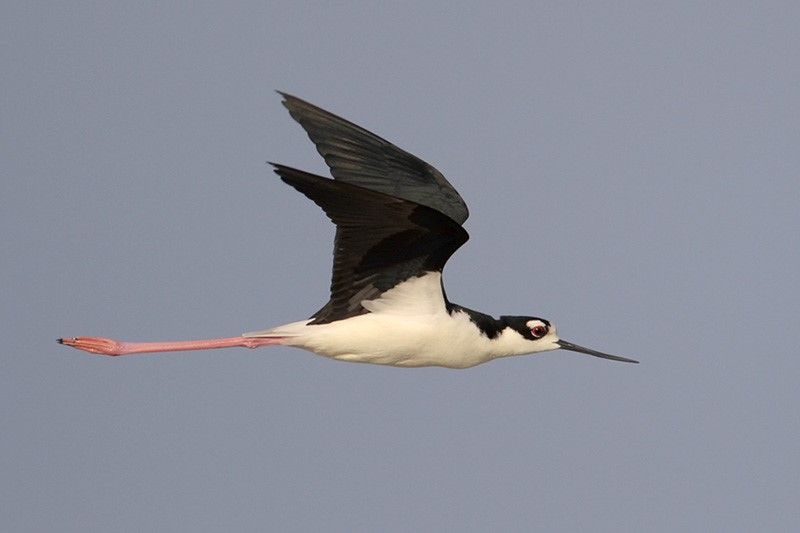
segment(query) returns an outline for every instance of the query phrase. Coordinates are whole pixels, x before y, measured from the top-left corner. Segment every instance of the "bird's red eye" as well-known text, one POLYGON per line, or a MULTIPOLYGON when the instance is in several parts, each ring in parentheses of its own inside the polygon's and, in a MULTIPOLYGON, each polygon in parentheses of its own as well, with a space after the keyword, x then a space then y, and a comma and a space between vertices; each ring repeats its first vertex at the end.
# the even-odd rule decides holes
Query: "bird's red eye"
POLYGON ((547 332, 547 327, 543 325, 535 325, 531 330, 531 334, 532 334, 534 338, 538 339, 544 336, 547 332))

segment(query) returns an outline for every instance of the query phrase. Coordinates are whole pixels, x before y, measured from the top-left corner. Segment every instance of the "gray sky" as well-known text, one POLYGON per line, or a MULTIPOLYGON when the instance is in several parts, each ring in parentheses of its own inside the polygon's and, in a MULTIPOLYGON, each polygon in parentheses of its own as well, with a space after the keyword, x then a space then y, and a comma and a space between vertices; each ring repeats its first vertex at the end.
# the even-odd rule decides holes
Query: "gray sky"
POLYGON ((800 528, 800 419, 798 411, 800 266, 800 45, 797 3, 674 2, 658 7, 619 3, 407 3, 386 9, 367 3, 328 8, 294 2, 275 8, 256 3, 215 6, 4 2, 0 18, 2 178, 2 358, 0 364, 0 524, 4 531, 250 531, 484 530, 701 531, 794 530, 800 528), (268 159, 325 174, 324 163, 272 90, 289 91, 366 127, 437 166, 469 203, 471 241, 454 256, 445 273, 451 300, 494 314, 528 314, 550 318, 567 340, 642 360, 640 365, 620 364, 567 352, 506 359, 468 370, 402 369, 341 363, 291 349, 233 350, 112 358, 95 357, 56 345, 57 336, 107 335, 132 341, 229 336, 306 317, 327 300, 333 228, 315 205, 278 181, 265 164, 268 159))

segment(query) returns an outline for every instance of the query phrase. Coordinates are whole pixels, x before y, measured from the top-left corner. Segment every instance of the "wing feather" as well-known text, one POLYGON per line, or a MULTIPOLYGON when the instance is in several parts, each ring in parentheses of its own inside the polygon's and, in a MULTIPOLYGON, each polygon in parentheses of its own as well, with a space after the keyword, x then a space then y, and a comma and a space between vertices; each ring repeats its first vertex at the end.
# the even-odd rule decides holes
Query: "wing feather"
POLYGON ((284 99, 283 103, 293 118, 303 127, 330 169, 335 179, 431 208, 445 215, 457 223, 462 225, 468 217, 468 210, 461 196, 437 169, 413 155, 359 126, 291 95, 280 92, 284 99))
POLYGON ((403 281, 433 271, 441 271, 449 257, 468 239, 468 234, 457 222, 433 208, 346 182, 333 180, 274 163, 274 170, 283 180, 319 205, 336 225, 330 301, 313 316, 312 324, 328 323, 368 312, 360 303, 364 300, 371 300, 403 281))

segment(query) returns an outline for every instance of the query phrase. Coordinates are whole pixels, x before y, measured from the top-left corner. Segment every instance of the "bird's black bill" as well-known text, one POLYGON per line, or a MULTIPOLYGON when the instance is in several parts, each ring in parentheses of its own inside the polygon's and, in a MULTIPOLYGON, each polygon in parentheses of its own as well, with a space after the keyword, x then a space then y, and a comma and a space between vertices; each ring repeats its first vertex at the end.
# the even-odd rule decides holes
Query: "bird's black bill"
POLYGON ((638 361, 608 354, 574 344, 560 339, 557 343, 562 349, 573 351, 590 355, 601 358, 617 361, 633 363, 639 363, 638 361))

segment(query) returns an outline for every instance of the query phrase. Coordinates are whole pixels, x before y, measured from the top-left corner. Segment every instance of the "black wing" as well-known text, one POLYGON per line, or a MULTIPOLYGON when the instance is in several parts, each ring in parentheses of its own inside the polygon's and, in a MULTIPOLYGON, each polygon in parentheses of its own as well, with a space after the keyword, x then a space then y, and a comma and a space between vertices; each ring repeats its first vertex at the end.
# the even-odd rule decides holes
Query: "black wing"
POLYGON ((352 123, 291 95, 280 92, 284 99, 283 104, 292 116, 304 129, 330 168, 332 176, 337 180, 427 206, 442 213, 461 225, 468 217, 468 210, 465 203, 458 193, 439 171, 424 161, 402 150, 378 136, 352 123))
POLYGON ((274 163, 275 171, 283 180, 319 205, 337 226, 334 248, 333 272, 330 301, 313 316, 312 324, 326 323, 366 313, 360 301, 373 299, 403 281, 428 271, 441 271, 447 260, 469 238, 466 230, 448 217, 430 207, 347 183, 318 176, 274 163))

